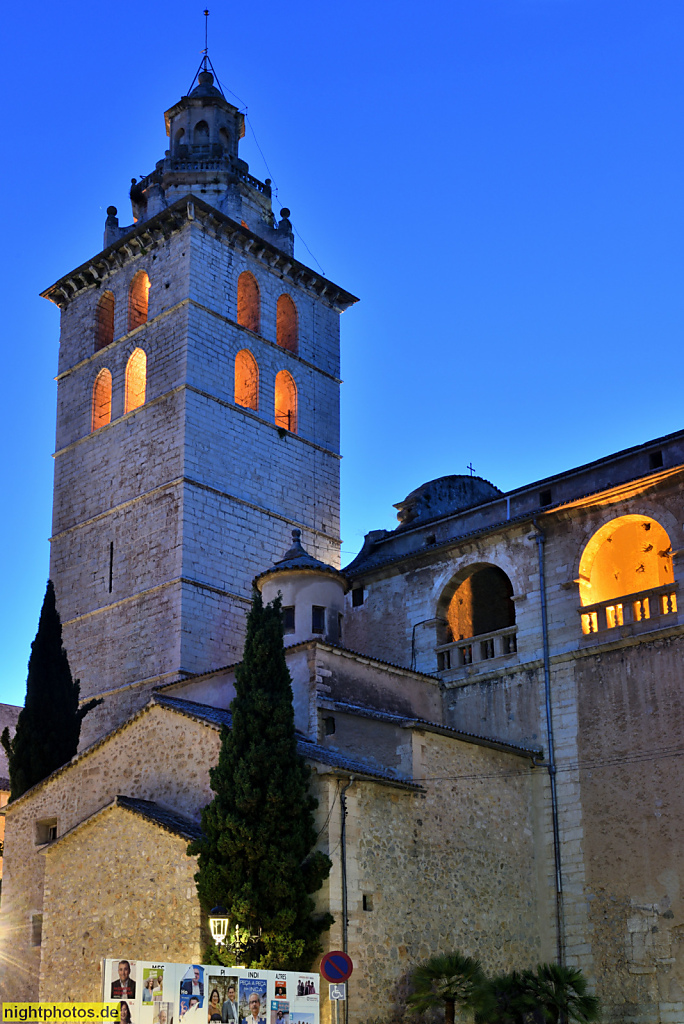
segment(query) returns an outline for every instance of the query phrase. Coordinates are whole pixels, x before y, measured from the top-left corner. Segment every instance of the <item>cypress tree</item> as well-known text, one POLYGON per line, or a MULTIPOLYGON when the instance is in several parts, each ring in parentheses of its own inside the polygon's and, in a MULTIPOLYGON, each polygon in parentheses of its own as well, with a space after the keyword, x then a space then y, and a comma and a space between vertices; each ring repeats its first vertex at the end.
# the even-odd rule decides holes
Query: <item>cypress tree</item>
POLYGON ((72 758, 77 752, 82 719, 101 700, 92 700, 79 709, 79 680, 73 682, 66 652, 63 647, 61 621, 56 608, 54 586, 49 579, 41 612, 37 634, 32 644, 29 662, 25 704, 19 715, 15 736, 10 740, 8 727, 3 731, 1 741, 8 757, 11 794, 10 800, 15 799, 72 758))
POLYGON ((229 947, 206 951, 213 962, 238 963, 265 969, 308 970, 320 949, 320 934, 334 921, 329 914, 314 917, 313 893, 320 888, 332 865, 326 854, 312 850, 317 839, 313 815, 317 802, 308 791, 309 768, 297 751, 291 681, 284 654, 280 599, 264 607, 260 594, 256 594, 248 619, 243 661, 236 671, 236 695, 231 705, 232 729, 223 729, 218 765, 209 772, 214 799, 202 812, 203 839, 189 845, 188 853, 198 855, 197 890, 205 914, 216 905, 224 905, 230 917, 229 947), (235 940, 236 928, 243 938, 235 940))

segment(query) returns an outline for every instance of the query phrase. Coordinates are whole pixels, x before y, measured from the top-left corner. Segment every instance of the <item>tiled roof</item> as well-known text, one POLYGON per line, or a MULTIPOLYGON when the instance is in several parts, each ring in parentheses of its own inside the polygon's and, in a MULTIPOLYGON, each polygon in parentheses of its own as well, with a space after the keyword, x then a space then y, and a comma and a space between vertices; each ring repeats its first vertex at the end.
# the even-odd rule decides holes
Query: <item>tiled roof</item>
MULTIPOLYGON (((410 780, 403 778, 392 772, 359 760, 348 758, 337 752, 301 739, 297 742, 297 750, 306 759, 354 773, 403 785, 415 786, 410 780)), ((155 694, 154 703, 213 725, 231 727, 232 717, 229 712, 202 704, 177 698, 170 698, 155 694)))
POLYGON ((174 812, 163 808, 155 802, 123 795, 117 795, 116 804, 135 813, 149 821, 171 832, 189 840, 199 839, 202 835, 200 826, 186 818, 174 812))
POLYGON ((227 710, 213 707, 209 705, 180 698, 169 697, 158 692, 153 695, 153 703, 172 709, 191 717, 195 717, 203 721, 220 726, 226 726, 229 730, 232 726, 232 714, 227 710))
POLYGON ((350 714, 404 726, 414 726, 437 732, 480 745, 484 745, 521 755, 539 757, 543 754, 542 746, 528 747, 494 737, 470 733, 417 717, 394 714, 367 707, 335 701, 327 701, 323 699, 322 703, 328 706, 332 706, 341 713, 350 714))

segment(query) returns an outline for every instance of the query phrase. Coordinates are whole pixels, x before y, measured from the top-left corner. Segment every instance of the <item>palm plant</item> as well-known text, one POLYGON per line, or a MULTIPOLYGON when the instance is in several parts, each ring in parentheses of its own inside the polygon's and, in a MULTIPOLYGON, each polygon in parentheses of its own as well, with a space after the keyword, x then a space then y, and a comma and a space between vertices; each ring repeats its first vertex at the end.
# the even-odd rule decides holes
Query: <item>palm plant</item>
POLYGON ((535 1009, 533 1019, 541 1024, 569 1024, 573 1022, 580 1024, 588 1024, 600 1020, 600 1004, 598 998, 587 994, 587 983, 580 969, 550 963, 538 965, 535 971, 523 971, 524 986, 526 991, 532 998, 535 1009))
POLYGON ((507 974, 500 975, 488 980, 487 985, 490 997, 487 1005, 481 1008, 475 1015, 476 1024, 527 1024, 530 1015, 534 1009, 535 1004, 529 993, 526 979, 523 974, 515 970, 507 974))
POLYGON ((474 1011, 480 1009, 486 992, 486 984, 480 960, 455 952, 434 956, 415 968, 412 975, 413 993, 408 999, 408 1004, 419 1012, 443 1005, 445 1013, 445 1024, 454 1024, 456 1005, 463 1011, 474 1011))

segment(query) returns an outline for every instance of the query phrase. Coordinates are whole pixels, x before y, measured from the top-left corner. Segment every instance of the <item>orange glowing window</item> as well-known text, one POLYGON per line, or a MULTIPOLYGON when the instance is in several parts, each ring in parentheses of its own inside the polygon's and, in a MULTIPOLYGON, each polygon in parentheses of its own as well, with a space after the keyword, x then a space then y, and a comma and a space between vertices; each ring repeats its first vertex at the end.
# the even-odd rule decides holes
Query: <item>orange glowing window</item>
POLYGON ((112 376, 109 369, 103 368, 99 372, 94 382, 92 396, 91 431, 95 431, 111 422, 111 415, 112 376))
POLYGON ((294 380, 288 371, 281 371, 276 375, 275 386, 275 423, 279 427, 297 434, 297 390, 294 380))
MULTIPOLYGON (((443 617, 446 622, 446 642, 453 642, 497 631, 515 625, 515 608, 513 600, 513 588, 509 578, 504 571, 493 565, 478 566, 459 582, 458 578, 447 586, 442 597, 443 617)), ((486 651, 482 657, 492 657, 486 651)))
POLYGON ((101 296, 97 304, 96 315, 96 352, 112 343, 114 336, 114 320, 115 300, 112 291, 105 291, 101 296))
POLYGON ((126 366, 125 381, 125 403, 124 412, 127 413, 145 404, 146 390, 146 367, 147 359, 146 354, 141 348, 136 348, 131 355, 126 366))
POLYGON ((282 294, 277 301, 277 344, 288 351, 297 354, 298 350, 298 319, 296 305, 288 294, 282 294))
POLYGON ((250 272, 244 272, 239 276, 238 283, 237 310, 237 320, 238 324, 254 332, 259 332, 260 326, 260 299, 259 288, 256 280, 250 272))
POLYGON ((244 407, 254 410, 258 409, 259 375, 258 365, 253 355, 248 350, 244 349, 237 353, 235 361, 235 403, 244 407))
POLYGON ((139 271, 132 280, 129 291, 128 324, 129 331, 147 322, 148 316, 148 300, 150 285, 149 276, 143 271, 139 271))
MULTIPOLYGON (((642 515, 627 515, 610 521, 597 531, 586 546, 580 562, 579 583, 581 604, 585 607, 609 601, 606 613, 608 628, 621 624, 622 605, 613 604, 615 599, 628 595, 641 593, 673 583, 673 574, 671 545, 667 532, 658 522, 642 515)), ((648 599, 635 603, 639 605, 634 614, 636 621, 649 617, 648 599)))

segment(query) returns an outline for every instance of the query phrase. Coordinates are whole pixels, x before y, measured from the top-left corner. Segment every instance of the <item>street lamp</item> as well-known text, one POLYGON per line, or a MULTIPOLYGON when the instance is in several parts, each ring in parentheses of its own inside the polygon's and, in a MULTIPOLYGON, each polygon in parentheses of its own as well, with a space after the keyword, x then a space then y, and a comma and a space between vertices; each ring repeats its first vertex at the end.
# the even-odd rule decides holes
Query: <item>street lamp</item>
POLYGON ((209 924, 213 940, 220 947, 225 941, 228 929, 229 919, 228 913, 225 907, 219 905, 215 907, 210 911, 209 918, 209 924))

